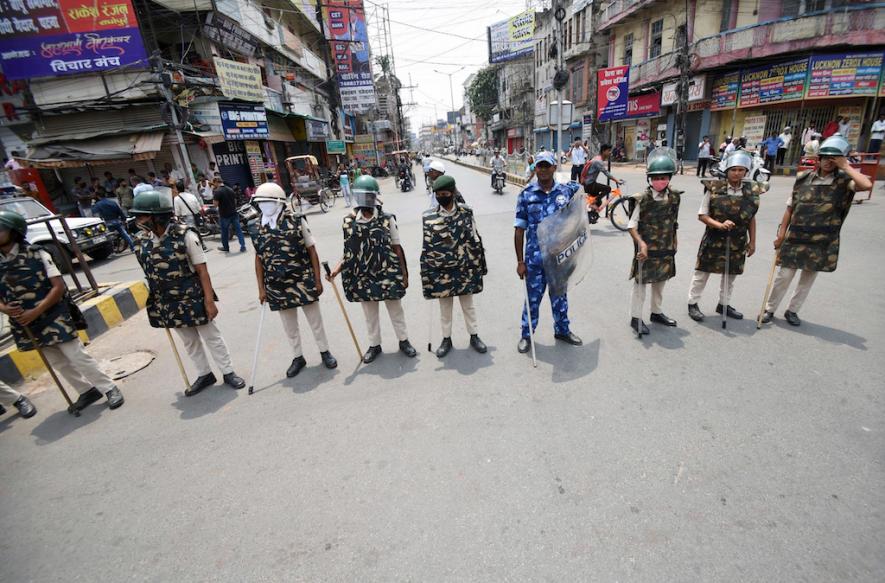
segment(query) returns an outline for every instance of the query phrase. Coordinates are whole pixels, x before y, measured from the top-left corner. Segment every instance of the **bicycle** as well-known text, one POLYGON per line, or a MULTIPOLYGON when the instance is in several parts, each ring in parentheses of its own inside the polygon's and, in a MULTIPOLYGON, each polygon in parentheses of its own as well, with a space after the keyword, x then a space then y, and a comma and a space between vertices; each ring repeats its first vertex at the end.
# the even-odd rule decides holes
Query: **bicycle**
MULTIPOLYGON (((635 206, 635 202, 631 197, 623 196, 619 185, 614 185, 602 205, 606 216, 614 227, 620 231, 627 231, 629 220, 635 206)), ((591 224, 595 224, 599 218, 599 213, 589 206, 595 204, 599 197, 592 195, 587 195, 586 198, 588 206, 588 217, 591 224)))

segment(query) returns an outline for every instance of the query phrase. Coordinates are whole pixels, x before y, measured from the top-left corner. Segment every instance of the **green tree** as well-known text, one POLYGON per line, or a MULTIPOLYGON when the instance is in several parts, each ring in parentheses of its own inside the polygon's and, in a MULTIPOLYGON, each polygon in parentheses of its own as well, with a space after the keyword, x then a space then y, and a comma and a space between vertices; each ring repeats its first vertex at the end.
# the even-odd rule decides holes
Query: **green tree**
POLYGON ((498 67, 494 66, 489 66, 479 71, 467 90, 467 95, 471 110, 476 116, 485 121, 491 119, 492 113, 498 102, 498 90, 497 75, 498 67))

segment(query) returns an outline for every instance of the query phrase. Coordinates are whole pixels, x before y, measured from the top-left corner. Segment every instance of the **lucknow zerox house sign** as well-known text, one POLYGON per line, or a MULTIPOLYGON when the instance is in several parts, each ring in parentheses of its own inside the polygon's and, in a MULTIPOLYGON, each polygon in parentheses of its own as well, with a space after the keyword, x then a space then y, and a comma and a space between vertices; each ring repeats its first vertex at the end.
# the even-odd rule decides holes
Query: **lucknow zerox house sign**
POLYGON ((147 66, 147 59, 131 0, 93 0, 87 3, 80 0, 1 0, 0 5, 0 65, 5 76, 11 80, 105 71, 124 66, 147 66))

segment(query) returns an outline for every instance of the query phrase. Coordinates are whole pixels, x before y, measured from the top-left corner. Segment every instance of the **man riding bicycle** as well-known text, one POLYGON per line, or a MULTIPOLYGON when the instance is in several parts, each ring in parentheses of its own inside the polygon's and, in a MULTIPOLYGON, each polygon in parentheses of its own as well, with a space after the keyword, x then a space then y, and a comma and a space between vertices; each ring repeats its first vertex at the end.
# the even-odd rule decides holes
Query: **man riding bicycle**
POLYGON ((624 184, 623 180, 618 179, 608 172, 606 163, 612 154, 612 146, 608 144, 603 144, 600 149, 600 154, 594 157, 589 164, 585 164, 580 180, 588 197, 588 201, 592 196, 592 200, 588 205, 588 215, 591 223, 595 223, 601 210, 605 208, 612 190, 611 186, 597 182, 598 174, 603 174, 618 185, 624 184))

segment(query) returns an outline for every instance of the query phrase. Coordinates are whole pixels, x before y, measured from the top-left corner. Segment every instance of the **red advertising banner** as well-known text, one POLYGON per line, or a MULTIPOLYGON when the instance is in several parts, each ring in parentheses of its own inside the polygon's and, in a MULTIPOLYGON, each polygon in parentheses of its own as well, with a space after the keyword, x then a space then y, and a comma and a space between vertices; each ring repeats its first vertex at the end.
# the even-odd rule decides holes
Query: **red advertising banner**
POLYGON ((660 114, 661 95, 657 90, 656 92, 630 97, 628 98, 627 109, 627 118, 633 118, 655 117, 660 114))
POLYGON ((627 117, 628 86, 629 80, 629 66, 621 66, 602 69, 597 70, 597 97, 598 105, 597 118, 600 122, 622 120, 627 117))

